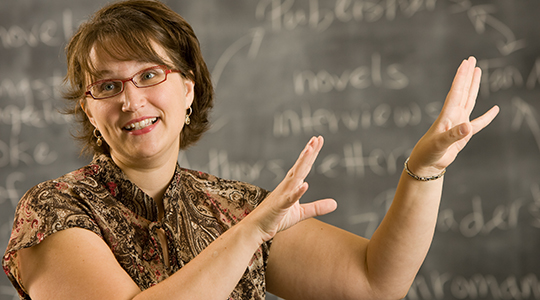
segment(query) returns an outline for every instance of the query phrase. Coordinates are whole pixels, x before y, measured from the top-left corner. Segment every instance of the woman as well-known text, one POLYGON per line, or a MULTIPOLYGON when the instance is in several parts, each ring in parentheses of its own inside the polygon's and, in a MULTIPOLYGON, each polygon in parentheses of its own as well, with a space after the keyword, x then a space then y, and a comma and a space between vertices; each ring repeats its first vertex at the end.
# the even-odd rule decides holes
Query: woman
POLYGON ((4 269, 23 299, 228 299, 264 299, 265 289, 285 299, 398 299, 405 296, 429 248, 434 231, 445 169, 474 134, 490 123, 499 111, 496 106, 477 119, 468 121, 479 89, 480 73, 472 57, 462 62, 439 117, 414 148, 402 174, 392 206, 370 241, 311 218, 332 212, 337 207, 334 200, 326 199, 304 204, 298 202, 309 186, 304 181, 323 144, 322 136, 312 138, 282 182, 271 193, 246 183, 221 179, 211 175, 180 168, 177 163, 178 151, 194 143, 208 127, 208 111, 212 107, 213 93, 208 70, 202 58, 197 40, 190 26, 177 14, 157 1, 133 0, 112 4, 98 11, 90 21, 82 25, 67 46, 68 72, 66 79, 72 89, 66 94, 73 104, 72 111, 81 123, 81 140, 95 158, 89 165, 59 178, 39 184, 25 194, 18 206, 11 239, 3 259, 4 269))

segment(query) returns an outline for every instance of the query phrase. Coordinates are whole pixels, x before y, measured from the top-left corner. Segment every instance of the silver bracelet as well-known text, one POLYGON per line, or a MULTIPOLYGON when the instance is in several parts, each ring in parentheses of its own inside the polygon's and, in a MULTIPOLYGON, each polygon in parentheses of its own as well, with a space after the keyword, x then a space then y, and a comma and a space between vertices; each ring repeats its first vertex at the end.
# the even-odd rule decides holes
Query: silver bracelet
POLYGON ((435 180, 440 178, 445 174, 446 170, 445 168, 440 174, 434 176, 426 177, 421 177, 413 173, 409 170, 408 165, 409 158, 407 158, 404 164, 404 168, 407 173, 413 178, 420 181, 430 181, 435 180))

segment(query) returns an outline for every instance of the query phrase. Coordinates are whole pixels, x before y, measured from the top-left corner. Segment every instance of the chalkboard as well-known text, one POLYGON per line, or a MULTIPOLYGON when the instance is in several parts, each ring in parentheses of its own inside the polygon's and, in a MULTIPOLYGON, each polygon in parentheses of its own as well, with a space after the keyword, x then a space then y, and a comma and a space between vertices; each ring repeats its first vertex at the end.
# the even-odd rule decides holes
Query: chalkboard
MULTIPOLYGON (((191 22, 200 40, 204 56, 212 73, 217 96, 212 118, 213 129, 194 147, 178 156, 182 166, 212 173, 222 177, 247 181, 268 189, 274 188, 312 135, 324 135, 326 143, 308 179, 310 188, 304 200, 334 197, 340 205, 337 211, 320 219, 369 238, 390 204, 405 158, 439 112, 455 72, 462 59, 475 54, 484 73, 475 116, 497 103, 502 111, 491 125, 474 138, 448 169, 438 223, 432 247, 406 299, 540 299, 540 23, 540 0, 490 1, 442 0, 173 0, 165 2, 191 22)), ((71 138, 72 120, 56 111, 64 105, 59 90, 66 66, 63 48, 77 25, 108 1, 60 0, 1 0, 0 8, 0 243, 5 250, 12 225, 14 208, 24 192, 39 182, 57 177, 88 163, 71 138)), ((15 292, 6 278, 0 279, 0 300, 16 299, 15 292)))

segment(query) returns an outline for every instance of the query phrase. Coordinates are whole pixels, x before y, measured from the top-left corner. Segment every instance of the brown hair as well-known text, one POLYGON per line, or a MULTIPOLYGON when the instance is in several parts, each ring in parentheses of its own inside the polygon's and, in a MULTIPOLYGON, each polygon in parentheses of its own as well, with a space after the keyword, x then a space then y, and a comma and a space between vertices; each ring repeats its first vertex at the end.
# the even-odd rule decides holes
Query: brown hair
POLYGON ((208 69, 201 54, 199 42, 192 28, 181 16, 159 1, 149 0, 128 0, 111 4, 97 11, 91 19, 81 25, 66 47, 67 63, 68 67, 66 76, 64 81, 67 86, 64 97, 71 101, 66 113, 74 115, 81 126, 80 131, 73 135, 82 143, 83 152, 94 153, 109 153, 108 145, 97 146, 96 139, 93 134, 94 127, 80 106, 87 100, 85 94, 87 85, 94 80, 96 72, 89 57, 93 47, 115 59, 122 61, 136 60, 144 62, 153 62, 180 70, 184 76, 195 83, 194 92, 193 111, 190 117, 191 121, 190 126, 185 126, 181 133, 180 148, 184 149, 196 142, 209 127, 208 114, 213 105, 213 99, 214 93, 208 69), (152 42, 158 43, 164 49, 174 65, 166 62, 153 49, 152 42))

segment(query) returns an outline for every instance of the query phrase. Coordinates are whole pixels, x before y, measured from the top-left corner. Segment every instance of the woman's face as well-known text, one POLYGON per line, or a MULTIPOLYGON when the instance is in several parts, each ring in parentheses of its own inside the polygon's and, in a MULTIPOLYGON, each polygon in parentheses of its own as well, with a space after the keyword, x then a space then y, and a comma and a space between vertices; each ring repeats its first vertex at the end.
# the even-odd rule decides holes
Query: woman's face
MULTIPOLYGON (((167 74, 167 80, 157 85, 144 88, 138 88, 130 81, 124 82, 124 89, 122 93, 111 98, 96 100, 88 96, 83 107, 90 121, 99 131, 110 147, 111 156, 117 162, 125 165, 138 164, 166 160, 177 159, 180 142, 180 133, 184 125, 185 115, 193 100, 194 94, 194 83, 190 80, 183 78, 177 71, 167 74)), ((139 71, 158 65, 154 63, 134 61, 118 61, 96 51, 94 46, 89 57, 101 75, 97 80, 108 79, 123 79, 130 78, 139 71)), ((163 48, 154 43, 154 49, 165 61, 170 62, 163 48)))

